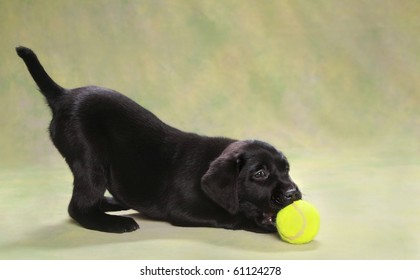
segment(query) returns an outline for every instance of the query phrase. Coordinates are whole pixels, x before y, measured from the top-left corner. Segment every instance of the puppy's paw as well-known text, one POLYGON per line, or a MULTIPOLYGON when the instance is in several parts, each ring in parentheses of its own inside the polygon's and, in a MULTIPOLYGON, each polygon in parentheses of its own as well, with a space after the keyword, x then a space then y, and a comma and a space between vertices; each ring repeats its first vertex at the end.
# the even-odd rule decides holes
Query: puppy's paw
POLYGON ((121 233, 126 232, 131 232, 136 230, 139 229, 139 225, 134 221, 134 219, 126 217, 119 217, 124 219, 125 220, 121 220, 120 227, 121 233))
POLYGON ((94 209, 85 209, 84 211, 79 208, 75 207, 74 208, 74 204, 70 204, 69 209, 69 213, 71 217, 75 220, 82 226, 88 229, 105 232, 114 233, 118 233, 131 232, 139 229, 139 225, 132 218, 120 216, 110 215, 93 208, 94 209))
POLYGON ((106 229, 102 231, 104 231, 114 233, 120 233, 131 232, 136 230, 139 229, 139 225, 134 221, 134 219, 128 217, 114 216, 109 216, 112 218, 107 221, 106 229))

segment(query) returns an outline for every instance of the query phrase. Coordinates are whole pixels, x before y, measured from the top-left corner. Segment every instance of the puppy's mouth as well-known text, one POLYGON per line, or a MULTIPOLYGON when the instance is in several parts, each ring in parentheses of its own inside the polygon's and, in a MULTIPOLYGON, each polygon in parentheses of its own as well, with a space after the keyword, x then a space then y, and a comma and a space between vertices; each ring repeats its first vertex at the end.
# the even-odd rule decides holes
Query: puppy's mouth
POLYGON ((276 203, 273 210, 270 206, 270 210, 265 210, 262 214, 262 221, 261 219, 262 224, 267 225, 271 225, 276 226, 276 220, 277 214, 280 210, 289 205, 294 202, 292 201, 287 201, 289 202, 276 203))
POLYGON ((267 225, 271 225, 275 226, 276 224, 276 219, 277 213, 269 212, 265 212, 261 215, 263 215, 262 222, 262 224, 267 225))
POLYGON ((271 225, 276 226, 276 220, 277 214, 280 210, 296 201, 297 200, 302 199, 302 195, 300 191, 296 191, 296 189, 292 189, 292 194, 281 195, 277 194, 273 194, 271 198, 271 201, 270 206, 268 206, 262 214, 262 218, 261 223, 265 225, 271 225))

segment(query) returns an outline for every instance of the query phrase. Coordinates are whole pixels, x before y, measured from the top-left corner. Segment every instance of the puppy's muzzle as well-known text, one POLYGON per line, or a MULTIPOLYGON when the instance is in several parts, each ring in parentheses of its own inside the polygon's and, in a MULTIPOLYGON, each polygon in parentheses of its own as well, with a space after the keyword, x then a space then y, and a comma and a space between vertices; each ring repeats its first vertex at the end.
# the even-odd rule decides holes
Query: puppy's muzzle
POLYGON ((262 223, 265 224, 270 224, 275 225, 276 218, 278 211, 294 202, 295 201, 302 199, 302 195, 298 188, 295 186, 292 187, 283 192, 274 192, 271 198, 271 210, 265 211, 263 214, 262 223))
POLYGON ((279 210, 294 202, 295 201, 302 199, 302 195, 298 188, 294 186, 283 192, 274 192, 271 198, 271 201, 275 207, 279 208, 279 210))

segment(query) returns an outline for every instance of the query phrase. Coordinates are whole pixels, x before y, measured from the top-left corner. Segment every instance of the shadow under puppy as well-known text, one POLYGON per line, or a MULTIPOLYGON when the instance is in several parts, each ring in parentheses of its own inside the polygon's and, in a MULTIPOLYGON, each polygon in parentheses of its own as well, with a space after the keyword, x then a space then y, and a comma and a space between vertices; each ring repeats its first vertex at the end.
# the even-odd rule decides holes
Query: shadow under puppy
POLYGON ((285 156, 267 143, 254 140, 239 141, 220 137, 207 137, 181 131, 164 123, 153 114, 127 97, 113 90, 92 86, 70 89, 63 88, 54 82, 45 71, 33 51, 25 47, 19 47, 15 50, 23 60, 52 111, 52 120, 49 127, 50 136, 55 146, 65 159, 74 176, 74 189, 68 209, 70 216, 86 229, 118 233, 134 231, 140 227, 132 218, 106 214, 105 212, 133 209, 153 219, 167 221, 176 226, 211 227, 247 230, 257 232, 275 232, 275 215, 282 208, 303 196, 289 175, 289 164, 285 156), (112 197, 103 196, 107 189, 112 197))

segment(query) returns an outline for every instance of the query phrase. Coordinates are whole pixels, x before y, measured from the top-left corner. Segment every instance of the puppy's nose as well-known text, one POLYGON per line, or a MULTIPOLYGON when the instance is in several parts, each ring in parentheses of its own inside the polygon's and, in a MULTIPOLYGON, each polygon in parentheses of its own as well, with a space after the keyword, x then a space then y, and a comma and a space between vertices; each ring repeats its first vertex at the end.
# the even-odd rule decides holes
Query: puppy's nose
POLYGON ((299 189, 295 186, 294 186, 284 191, 284 190, 277 192, 272 195, 271 200, 274 204, 275 206, 283 208, 284 207, 294 202, 295 201, 302 199, 302 195, 299 189))
POLYGON ((284 195, 286 199, 290 201, 291 202, 298 200, 299 200, 303 197, 302 196, 298 188, 294 187, 286 191, 284 195))

